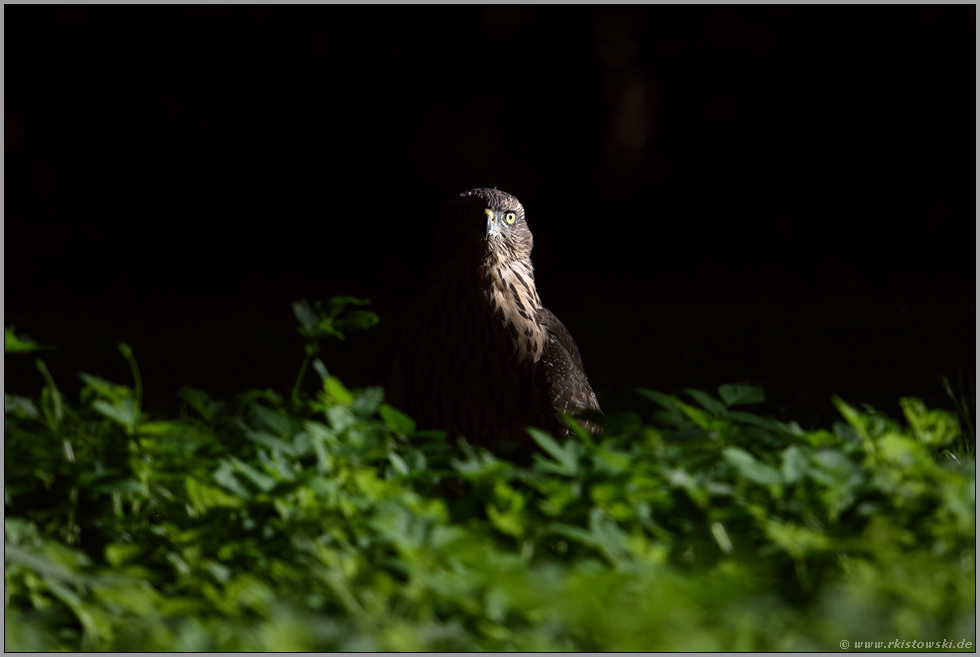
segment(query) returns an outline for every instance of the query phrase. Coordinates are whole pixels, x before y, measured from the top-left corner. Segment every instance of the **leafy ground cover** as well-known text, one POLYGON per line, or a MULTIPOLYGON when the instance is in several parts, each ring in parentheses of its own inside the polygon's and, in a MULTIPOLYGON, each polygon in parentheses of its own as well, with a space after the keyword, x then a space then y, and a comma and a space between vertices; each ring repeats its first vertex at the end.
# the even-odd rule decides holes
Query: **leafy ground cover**
MULTIPOLYGON (((44 384, 38 399, 5 396, 5 650, 839 650, 840 643, 908 641, 975 649, 975 441, 965 399, 958 416, 903 398, 904 423, 835 399, 842 421, 817 432, 747 411, 764 397, 759 389, 725 384, 714 394, 689 389, 683 397, 642 390, 648 409, 601 418, 600 437, 580 429, 564 443, 531 429, 535 454, 510 460, 464 443, 453 447, 386 404, 381 388, 349 390, 316 358, 320 340, 376 323, 372 312, 345 310, 357 300, 340 297, 324 307, 294 307, 308 345, 300 380, 311 363, 321 385, 314 396, 256 390, 224 402, 187 387, 179 392, 187 412, 176 418, 151 418, 141 411, 142 384, 132 352, 120 345, 134 372, 132 387, 81 374, 85 386, 77 403, 64 399, 40 358, 37 362, 44 384)), ((10 359, 38 347, 7 329, 4 348, 10 359)))

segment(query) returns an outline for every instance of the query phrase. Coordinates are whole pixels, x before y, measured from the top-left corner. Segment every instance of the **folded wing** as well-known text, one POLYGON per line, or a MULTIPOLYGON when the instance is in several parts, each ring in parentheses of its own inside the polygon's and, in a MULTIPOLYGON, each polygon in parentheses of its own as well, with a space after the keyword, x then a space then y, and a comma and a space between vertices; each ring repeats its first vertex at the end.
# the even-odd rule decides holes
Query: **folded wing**
MULTIPOLYGON (((569 429, 560 416, 566 413, 572 415, 586 409, 601 411, 598 401, 589 383, 579 350, 568 330, 551 311, 541 308, 536 311, 536 320, 545 331, 546 336, 543 354, 535 365, 534 378, 534 399, 541 425, 555 435, 565 435, 569 429)), ((586 421, 583 425, 594 432, 598 428, 586 421)))

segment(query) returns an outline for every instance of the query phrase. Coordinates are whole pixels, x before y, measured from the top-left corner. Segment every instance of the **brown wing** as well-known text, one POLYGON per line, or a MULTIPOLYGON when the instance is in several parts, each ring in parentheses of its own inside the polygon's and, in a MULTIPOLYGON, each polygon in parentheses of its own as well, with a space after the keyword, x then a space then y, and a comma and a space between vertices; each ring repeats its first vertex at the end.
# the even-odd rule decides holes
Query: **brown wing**
MULTIPOLYGON (((570 333, 555 315, 544 308, 536 310, 536 320, 545 331, 545 342, 543 354, 535 366, 534 379, 534 396, 539 418, 543 426, 555 435, 565 435, 568 427, 559 419, 562 413, 573 414, 581 410, 590 409, 601 412, 598 401, 588 381, 580 353, 570 333)), ((594 431, 598 428, 586 422, 587 428, 594 431)))

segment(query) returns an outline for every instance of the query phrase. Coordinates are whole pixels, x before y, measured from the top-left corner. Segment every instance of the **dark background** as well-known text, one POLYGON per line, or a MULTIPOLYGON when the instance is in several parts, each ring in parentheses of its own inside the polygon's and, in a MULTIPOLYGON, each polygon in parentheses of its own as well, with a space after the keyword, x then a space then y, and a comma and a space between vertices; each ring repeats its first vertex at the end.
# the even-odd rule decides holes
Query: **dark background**
MULTIPOLYGON (((5 324, 59 349, 42 354, 64 391, 76 396, 78 369, 128 384, 129 369, 115 347, 121 339, 134 346, 151 410, 173 410, 179 385, 193 385, 220 397, 253 388, 290 389, 304 352, 289 303, 347 294, 371 298, 382 321, 377 328, 326 347, 325 365, 351 386, 380 383, 375 356, 425 276, 433 231, 450 196, 474 186, 497 186, 521 198, 534 233, 538 292, 574 335, 605 410, 640 406, 631 388, 638 385, 669 391, 740 381, 765 386, 769 413, 827 427, 836 415, 828 399, 833 393, 898 414, 897 398, 912 394, 949 408, 937 376, 961 373, 971 396, 975 373, 975 6, 867 7, 306 7, 5 7, 5 324)), ((30 355, 5 356, 5 391, 35 395, 42 384, 30 355)))

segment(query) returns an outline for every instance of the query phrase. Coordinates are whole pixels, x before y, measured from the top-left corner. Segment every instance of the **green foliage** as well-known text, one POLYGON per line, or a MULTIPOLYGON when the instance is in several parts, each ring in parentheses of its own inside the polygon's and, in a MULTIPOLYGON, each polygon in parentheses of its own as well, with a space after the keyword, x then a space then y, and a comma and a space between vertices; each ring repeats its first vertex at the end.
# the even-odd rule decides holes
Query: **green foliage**
POLYGON ((369 305, 370 301, 345 296, 332 298, 325 308, 318 300, 311 309, 306 299, 293 304, 294 313, 300 324, 299 331, 304 338, 316 338, 333 337, 341 340, 345 339, 343 330, 366 329, 378 324, 379 318, 374 312, 359 310, 345 310, 347 305, 369 305))
MULTIPOLYGON (((561 443, 540 430, 528 430, 539 451, 525 468, 461 441, 458 450, 385 403, 380 388, 350 390, 314 361, 322 383, 313 399, 256 390, 224 403, 188 387, 179 392, 195 417, 155 420, 142 412, 138 369, 128 348, 120 347, 135 375, 133 388, 84 374, 80 404, 66 402, 40 360, 44 386, 38 399, 5 396, 5 650, 614 650, 831 650, 842 640, 975 639, 975 466, 970 454, 951 452, 961 437, 957 417, 910 399, 901 400, 908 426, 835 400, 846 422, 820 432, 731 408, 764 400, 761 389, 722 385, 717 399, 702 391, 686 391, 694 403, 653 391, 639 391, 658 405, 648 421, 633 413, 601 417, 603 434, 594 437, 572 421, 573 435, 561 443)), ((375 321, 336 322, 342 302, 323 310, 297 304, 302 333, 311 340, 375 321)))
POLYGON ((19 336, 15 334, 14 327, 5 327, 5 353, 21 353, 51 349, 51 347, 39 345, 29 338, 22 335, 19 336))
MULTIPOLYGON (((293 311, 299 323, 299 332, 305 341, 305 356, 292 392, 291 398, 293 409, 300 408, 300 388, 310 361, 320 350, 320 339, 333 337, 342 340, 346 339, 342 330, 360 330, 370 328, 379 322, 378 316, 371 311, 359 310, 346 310, 347 305, 361 306, 370 304, 370 300, 363 300, 352 297, 343 296, 332 298, 325 309, 318 300, 311 309, 306 299, 293 303, 293 311)), ((313 359, 314 368, 324 380, 330 379, 325 367, 320 359, 313 359)), ((335 378, 334 388, 339 390, 343 388, 335 378)))
MULTIPOLYGON (((959 383, 960 393, 958 397, 954 393, 948 379, 944 376, 940 378, 945 391, 952 401, 959 417, 966 429, 954 443, 954 449, 975 459, 976 443, 975 432, 971 415, 969 411, 970 405, 963 385, 962 372, 960 372, 960 379, 959 383)), ((971 402, 975 408, 975 393, 971 402)))

